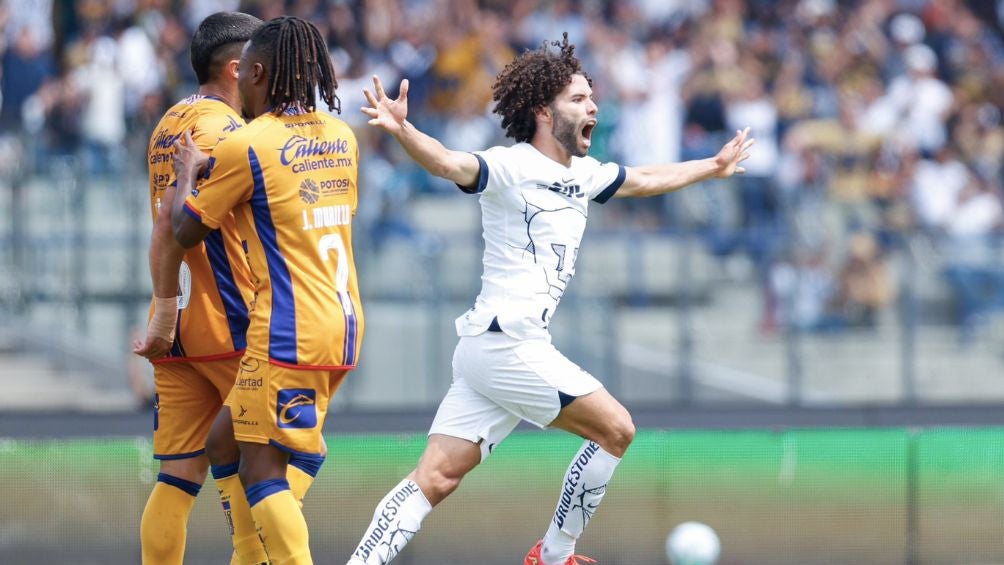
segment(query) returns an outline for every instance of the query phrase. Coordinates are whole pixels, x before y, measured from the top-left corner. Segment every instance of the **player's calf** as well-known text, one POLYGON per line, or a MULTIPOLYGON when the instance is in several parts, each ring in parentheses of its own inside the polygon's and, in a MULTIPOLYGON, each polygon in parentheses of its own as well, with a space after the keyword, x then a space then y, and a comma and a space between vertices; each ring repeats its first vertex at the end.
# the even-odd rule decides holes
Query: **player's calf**
POLYGON ((140 526, 142 561, 143 565, 182 565, 187 535, 187 520, 202 484, 161 472, 144 509, 140 526))
MULTIPOLYGON (((618 457, 612 455, 595 442, 587 440, 572 460, 563 480, 557 505, 541 547, 542 563, 553 564, 565 563, 574 553, 576 542, 597 510, 606 492, 607 485, 620 461, 618 457)), ((629 429, 623 428, 622 441, 629 443, 633 433, 627 433, 629 429)))
POLYGON ((415 482, 410 479, 404 479, 387 494, 376 507, 373 517, 366 531, 349 560, 349 565, 384 565, 390 562, 418 532, 424 519, 432 511, 432 505, 415 482))

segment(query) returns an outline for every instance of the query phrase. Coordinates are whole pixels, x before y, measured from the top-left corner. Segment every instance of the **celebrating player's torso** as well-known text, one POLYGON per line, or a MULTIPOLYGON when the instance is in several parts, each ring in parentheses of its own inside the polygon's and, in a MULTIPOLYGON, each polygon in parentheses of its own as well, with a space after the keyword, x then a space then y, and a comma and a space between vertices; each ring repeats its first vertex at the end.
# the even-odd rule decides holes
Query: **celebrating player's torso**
MULTIPOLYGON (((253 292, 249 272, 233 215, 227 213, 221 220, 219 229, 209 234, 203 243, 186 252, 179 278, 179 307, 178 326, 173 346, 167 357, 154 361, 193 361, 219 359, 240 355, 246 347, 245 334, 248 323, 248 304, 253 292)), ((214 97, 194 95, 180 101, 169 109, 153 131, 148 149, 151 210, 155 219, 160 206, 170 206, 170 202, 162 202, 164 190, 175 183, 172 159, 174 142, 189 130, 199 148, 208 152, 222 139, 239 129, 243 124, 241 117, 223 101, 214 97)))
POLYGON ((482 289, 473 308, 457 320, 458 335, 476 335, 485 330, 496 316, 503 331, 517 339, 546 334, 546 329, 571 278, 586 222, 588 201, 605 202, 623 182, 624 169, 616 164, 602 164, 590 157, 572 158, 571 166, 567 168, 540 153, 530 144, 520 143, 510 147, 496 147, 476 154, 481 162, 481 173, 477 189, 480 193, 485 246, 483 262, 482 289))
POLYGON ((210 159, 205 181, 186 199, 185 210, 212 228, 233 206, 239 229, 246 241, 248 258, 255 281, 256 294, 248 332, 249 354, 277 364, 305 368, 342 368, 356 365, 363 329, 362 312, 351 245, 351 221, 357 206, 358 149, 354 135, 346 124, 328 115, 315 112, 262 115, 216 147, 210 159))

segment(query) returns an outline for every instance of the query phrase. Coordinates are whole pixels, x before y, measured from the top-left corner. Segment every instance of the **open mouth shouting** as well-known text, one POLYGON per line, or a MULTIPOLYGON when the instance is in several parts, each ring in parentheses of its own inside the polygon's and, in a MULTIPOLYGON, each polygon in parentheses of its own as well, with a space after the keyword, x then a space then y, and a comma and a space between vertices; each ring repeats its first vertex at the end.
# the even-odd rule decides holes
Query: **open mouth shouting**
POLYGON ((591 119, 586 122, 580 130, 580 143, 588 149, 591 145, 591 137, 594 129, 597 124, 597 120, 591 119))

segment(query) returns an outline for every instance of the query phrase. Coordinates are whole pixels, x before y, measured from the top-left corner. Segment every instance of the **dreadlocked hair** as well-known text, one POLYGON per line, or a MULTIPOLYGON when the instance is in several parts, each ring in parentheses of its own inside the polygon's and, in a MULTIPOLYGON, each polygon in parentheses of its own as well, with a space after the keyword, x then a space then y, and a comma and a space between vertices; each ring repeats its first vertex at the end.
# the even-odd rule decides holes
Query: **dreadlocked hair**
POLYGON ((311 23, 296 17, 282 16, 269 21, 256 31, 250 40, 250 47, 257 51, 268 65, 269 81, 267 99, 273 113, 280 114, 291 108, 300 107, 309 112, 316 109, 316 92, 331 110, 341 113, 340 100, 336 94, 338 85, 331 59, 325 42, 317 28, 311 23))
POLYGON ((514 139, 518 142, 529 142, 536 132, 535 110, 550 104, 555 98, 572 80, 574 74, 583 75, 591 86, 593 82, 582 69, 580 61, 574 56, 575 45, 569 43, 567 31, 562 36, 562 41, 544 41, 536 51, 526 50, 506 66, 497 77, 492 87, 495 106, 492 111, 502 117, 501 127, 506 131, 506 136, 514 139), (559 48, 555 53, 550 47, 559 48))

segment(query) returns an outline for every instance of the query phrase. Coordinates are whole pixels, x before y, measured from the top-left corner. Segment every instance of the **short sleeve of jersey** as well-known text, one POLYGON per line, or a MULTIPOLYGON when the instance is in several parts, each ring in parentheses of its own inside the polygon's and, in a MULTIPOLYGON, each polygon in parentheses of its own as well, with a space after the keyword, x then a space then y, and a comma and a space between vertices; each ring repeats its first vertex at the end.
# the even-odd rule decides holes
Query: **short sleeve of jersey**
POLYGON ((596 202, 602 204, 608 201, 616 192, 624 182, 626 174, 625 168, 618 164, 610 162, 602 163, 590 157, 584 157, 582 163, 585 174, 582 180, 587 197, 596 202))
POLYGON ((225 139, 214 148, 201 181, 186 198, 184 211, 207 227, 217 230, 226 214, 241 202, 250 200, 253 187, 253 180, 249 161, 247 144, 231 139, 225 139))
POLYGON ((513 185, 517 172, 514 161, 510 156, 512 149, 498 146, 482 151, 478 151, 471 153, 477 158, 479 165, 479 173, 477 183, 470 187, 459 187, 465 192, 474 194, 502 186, 508 186, 513 185))
POLYGON ((205 152, 209 152, 230 133, 239 129, 242 125, 234 119, 233 115, 223 112, 215 112, 201 111, 193 135, 193 139, 198 147, 205 152))

